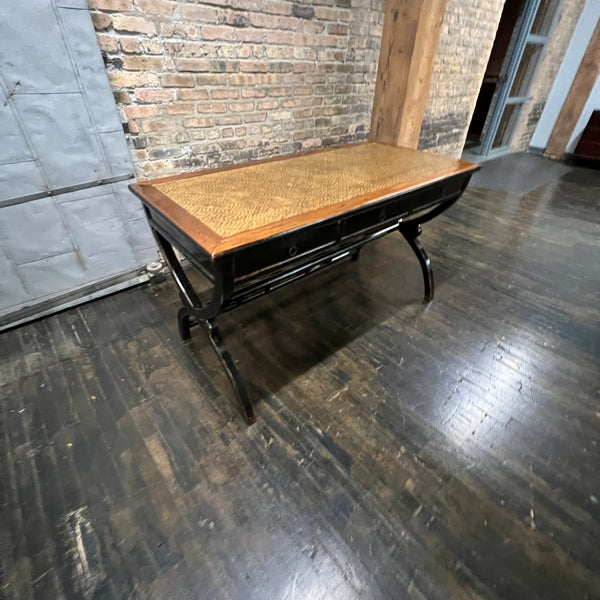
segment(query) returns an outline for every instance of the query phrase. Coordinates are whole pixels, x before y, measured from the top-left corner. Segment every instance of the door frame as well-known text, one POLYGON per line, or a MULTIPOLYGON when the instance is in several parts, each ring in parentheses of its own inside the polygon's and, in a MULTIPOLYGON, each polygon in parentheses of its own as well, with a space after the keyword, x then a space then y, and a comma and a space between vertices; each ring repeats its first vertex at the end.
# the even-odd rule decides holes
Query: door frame
POLYGON ((530 98, 528 93, 543 57, 543 52, 553 28, 562 0, 557 1, 548 31, 545 35, 533 34, 531 30, 542 0, 526 0, 523 10, 515 26, 511 42, 512 50, 509 56, 505 59, 500 76, 500 84, 494 95, 479 146, 475 147, 470 151, 488 159, 503 154, 508 151, 514 132, 514 126, 518 122, 524 105, 530 98), (542 48, 540 55, 537 59, 525 90, 521 90, 519 96, 509 96, 528 44, 542 48), (512 128, 503 144, 497 147, 493 147, 505 111, 508 106, 516 106, 517 111, 513 118, 512 128))

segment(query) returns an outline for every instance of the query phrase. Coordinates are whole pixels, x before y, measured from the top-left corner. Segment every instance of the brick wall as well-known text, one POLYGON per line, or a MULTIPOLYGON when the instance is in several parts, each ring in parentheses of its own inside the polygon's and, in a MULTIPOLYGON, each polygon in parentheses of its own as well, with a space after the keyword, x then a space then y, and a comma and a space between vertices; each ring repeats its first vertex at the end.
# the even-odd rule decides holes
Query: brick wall
POLYGON ((504 0, 448 0, 446 12, 434 65, 429 97, 420 134, 419 149, 431 150, 457 157, 461 154, 468 128, 483 78, 504 4, 504 0))
MULTIPOLYGON (((92 16, 118 106, 128 127, 137 177, 144 178, 243 161, 368 138, 385 0, 109 0, 89 0, 92 16)), ((448 0, 418 148, 460 156, 505 0, 448 0)), ((514 151, 527 148, 585 0, 565 0, 531 91, 532 98, 522 112, 512 143, 514 151)))
POLYGON ((92 17, 117 103, 128 125, 137 173, 142 178, 249 160, 322 146, 364 139, 368 132, 383 19, 383 0, 314 0, 307 2, 281 0, 210 0, 194 2, 162 0, 89 0, 92 17))
POLYGON ((585 0, 563 0, 556 19, 534 80, 528 93, 529 99, 524 105, 517 122, 510 146, 511 151, 522 151, 528 148, 544 108, 564 56, 566 52, 581 13, 585 4, 585 0))

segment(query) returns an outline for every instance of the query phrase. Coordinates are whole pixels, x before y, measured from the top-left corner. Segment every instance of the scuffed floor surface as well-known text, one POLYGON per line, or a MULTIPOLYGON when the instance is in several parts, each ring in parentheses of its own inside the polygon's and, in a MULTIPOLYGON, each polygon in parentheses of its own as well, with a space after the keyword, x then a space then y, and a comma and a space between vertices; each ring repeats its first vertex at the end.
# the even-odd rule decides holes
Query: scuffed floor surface
POLYGON ((437 272, 436 300, 425 307, 418 263, 399 234, 365 247, 359 262, 341 265, 225 315, 221 320, 223 336, 256 400, 258 423, 247 429, 221 367, 199 328, 187 346, 178 339, 175 316, 179 299, 170 280, 121 293, 10 331, 0 336, 0 597, 7 600, 98 599, 348 600, 359 599, 600 599, 600 172, 559 168, 555 177, 527 193, 472 186, 455 208, 426 226, 422 239, 437 272))

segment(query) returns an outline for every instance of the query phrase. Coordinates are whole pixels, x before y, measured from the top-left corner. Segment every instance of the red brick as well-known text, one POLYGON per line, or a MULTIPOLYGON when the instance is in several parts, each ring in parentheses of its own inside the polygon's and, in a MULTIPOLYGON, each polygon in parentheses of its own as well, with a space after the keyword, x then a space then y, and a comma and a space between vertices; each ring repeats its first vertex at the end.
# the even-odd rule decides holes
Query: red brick
POLYGON ((267 113, 266 112, 258 113, 254 112, 256 113, 251 113, 244 115, 244 122, 247 123, 251 123, 265 121, 267 117, 267 113))
POLYGON ((166 108, 168 114, 190 114, 194 112, 195 106, 194 104, 187 104, 179 103, 177 104, 172 104, 166 108))
POLYGON ((307 139, 302 142, 302 148, 305 149, 311 149, 320 147, 322 143, 322 139, 320 138, 309 138, 311 139, 307 139))
POLYGON ((347 35, 349 32, 349 26, 345 24, 336 23, 328 25, 327 30, 328 34, 333 35, 347 35))
POLYGON ((242 97, 245 98, 260 98, 266 96, 266 90, 264 89, 246 89, 242 90, 242 97))
POLYGON ((132 55, 127 55, 122 57, 123 65, 123 70, 138 71, 160 71, 162 67, 162 60, 160 57, 156 57, 132 55))
POLYGON ((291 94, 291 88, 272 88, 268 90, 268 94, 269 96, 278 97, 290 96, 291 94))
POLYGON ((240 71, 239 61, 223 60, 211 60, 210 63, 210 70, 214 72, 227 73, 232 73, 240 71))
POLYGON ((306 95, 310 95, 312 92, 312 88, 308 86, 296 86, 294 89, 294 95, 298 96, 300 95, 304 96, 306 95))
POLYGON ((257 109, 260 110, 270 110, 275 109, 279 107, 279 103, 276 101, 266 101, 262 102, 257 103, 257 109))
POLYGON ((251 13, 250 18, 250 22, 253 27, 264 28, 273 28, 274 24, 274 18, 271 16, 259 13, 251 13))
POLYGON ((202 74, 196 75, 196 85, 201 86, 223 86, 227 85, 227 81, 229 76, 226 74, 209 73, 211 74, 202 74))
POLYGON ((236 10, 234 11, 221 11, 219 18, 219 23, 230 26, 238 28, 242 28, 246 27, 250 24, 249 17, 248 13, 236 10))
POLYGON ((212 127, 214 124, 214 119, 210 118, 187 118, 183 120, 183 126, 187 128, 201 128, 212 127))
POLYGON ((332 21, 338 20, 338 18, 340 11, 332 8, 317 6, 319 7, 315 7, 315 18, 322 20, 334 20, 332 21))
POLYGON ((286 100, 281 103, 282 108, 294 108, 299 106, 303 104, 301 99, 288 99, 290 100, 286 100))
POLYGON ((122 37, 118 37, 119 45, 122 51, 129 54, 142 54, 141 40, 136 37, 122 37))
POLYGON ((152 73, 134 72, 120 72, 109 72, 108 77, 111 84, 116 87, 134 88, 148 86, 156 87, 159 81, 158 76, 152 73))
POLYGON ((293 111, 293 117, 296 119, 303 119, 308 118, 312 116, 312 111, 310 108, 306 108, 301 110, 293 111))
POLYGON ((160 81, 162 86, 167 87, 190 87, 190 88, 195 86, 195 79, 193 75, 185 74, 171 73, 161 75, 160 81))
POLYGON ((237 58, 239 59, 250 58, 252 55, 252 48, 250 45, 246 44, 238 48, 237 53, 237 58))
POLYGON ((269 71, 276 73, 285 73, 290 72, 294 69, 292 63, 288 62, 283 62, 275 61, 269 63, 269 71))
POLYGON ((228 105, 230 110, 234 112, 248 112, 254 109, 254 102, 239 102, 237 103, 231 103, 228 105))
POLYGON ((247 72, 256 73, 260 72, 265 73, 269 71, 269 64, 265 62, 249 61, 240 61, 240 68, 242 72, 247 72))
POLYGON ((156 140, 156 145, 162 145, 169 142, 171 137, 168 133, 170 129, 173 129, 174 125, 174 121, 154 120, 156 121, 142 121, 142 129, 145 131, 162 132, 160 136, 150 138, 156 140))
POLYGON ((209 103, 207 104, 201 104, 197 105, 197 112, 204 114, 223 113, 227 111, 227 106, 223 103, 209 103))
POLYGON ((283 75, 276 74, 270 73, 261 73, 256 76, 259 84, 264 85, 275 85, 283 83, 283 75))
POLYGON ((174 97, 174 90, 161 88, 142 88, 135 91, 135 100, 142 103, 162 103, 172 101, 174 97))
POLYGON ((218 23, 218 8, 206 6, 201 6, 194 4, 183 3, 179 5, 178 14, 182 19, 188 19, 200 23, 218 23))
POLYGON ((289 34, 290 33, 286 33, 278 31, 268 31, 265 35, 265 42, 273 44, 281 44, 283 45, 288 44, 292 44, 293 42, 289 34))
POLYGON ((216 117, 216 125, 237 125, 242 123, 241 117, 237 115, 228 115, 226 116, 222 116, 216 117))
POLYGON ((210 71, 210 64, 207 59, 191 58, 180 58, 175 60, 175 65, 178 71, 189 72, 205 72, 210 71))
POLYGON ((159 21, 160 35, 166 38, 175 37, 181 37, 187 39, 199 39, 201 36, 200 31, 200 27, 192 23, 184 22, 175 22, 164 20, 159 21))
POLYGON ((109 35, 102 34, 98 34, 97 37, 98 43, 100 50, 106 52, 110 53, 114 53, 118 51, 118 46, 117 39, 109 35))
POLYGON ((207 53, 205 45, 199 42, 166 41, 164 44, 165 53, 180 58, 184 57, 189 58, 204 57, 207 53))
POLYGON ((278 112, 273 112, 269 113, 270 118, 273 120, 286 120, 291 118, 292 116, 290 112, 288 111, 276 111, 278 112))
POLYGON ((158 115, 158 107, 154 106, 131 106, 124 108, 124 114, 128 119, 145 118, 158 115))
POLYGON ((164 0, 134 0, 135 4, 135 9, 140 13, 144 15, 149 15, 168 16, 172 15, 177 5, 176 2, 164 0))
POLYGON ((292 9, 292 5, 290 2, 286 2, 274 0, 269 0, 269 2, 266 2, 262 10, 267 13, 280 15, 285 16, 290 16, 292 9))
POLYGON ((167 125, 164 121, 142 121, 142 130, 147 132, 158 131, 165 129, 167 125))
POLYGON ((297 73, 314 72, 315 70, 315 64, 313 63, 294 63, 293 68, 294 72, 297 73))
POLYGON ((201 34, 203 39, 210 40, 223 40, 234 41, 236 38, 235 30, 233 28, 224 26, 215 26, 209 25, 201 28, 201 34))
POLYGON ((94 27, 97 31, 106 30, 112 24, 112 20, 110 16, 106 14, 102 13, 91 13, 91 17, 94 27))
MULTIPOLYGON (((286 30, 298 30, 302 29, 305 23, 304 19, 300 19, 292 17, 278 17, 276 28, 286 30)), ((310 6, 306 8, 311 8, 310 6)))
POLYGON ((245 29, 235 28, 235 40, 242 42, 249 42, 262 43, 264 39, 265 33, 264 31, 257 29, 245 29))
POLYGON ((131 0, 88 0, 88 5, 90 9, 95 9, 109 11, 113 11, 124 12, 132 10, 133 6, 131 0))
POLYGON ((156 33, 156 25, 151 21, 142 17, 121 15, 118 15, 114 15, 113 20, 113 27, 116 31, 147 34, 151 35, 156 33))
POLYGON ((239 90, 224 89, 215 90, 211 91, 211 98, 221 100, 224 99, 237 99, 239 96, 239 90))
POLYGON ((256 76, 252 75, 244 74, 233 74, 229 76, 229 81, 230 85, 239 86, 247 86, 252 85, 256 83, 256 76))
POLYGON ((177 89, 177 99, 187 101, 194 100, 209 100, 209 93, 207 90, 195 89, 177 89))

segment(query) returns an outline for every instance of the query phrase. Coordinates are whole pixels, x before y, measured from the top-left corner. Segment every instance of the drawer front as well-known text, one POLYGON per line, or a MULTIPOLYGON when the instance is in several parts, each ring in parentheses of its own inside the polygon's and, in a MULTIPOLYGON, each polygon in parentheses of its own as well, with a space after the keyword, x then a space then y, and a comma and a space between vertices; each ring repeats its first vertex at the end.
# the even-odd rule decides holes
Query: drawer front
POLYGON ((255 272, 272 266, 299 261, 304 257, 320 249, 335 245, 340 236, 340 220, 334 220, 308 227, 266 240, 243 249, 235 253, 234 262, 234 274, 235 278, 243 277, 255 272))
POLYGON ((465 178, 453 178, 446 181, 433 184, 424 188, 415 190, 390 199, 379 202, 370 207, 359 210, 345 217, 345 224, 343 232, 344 237, 350 236, 375 229, 380 226, 391 224, 405 218, 422 209, 439 203, 461 193, 465 178))

